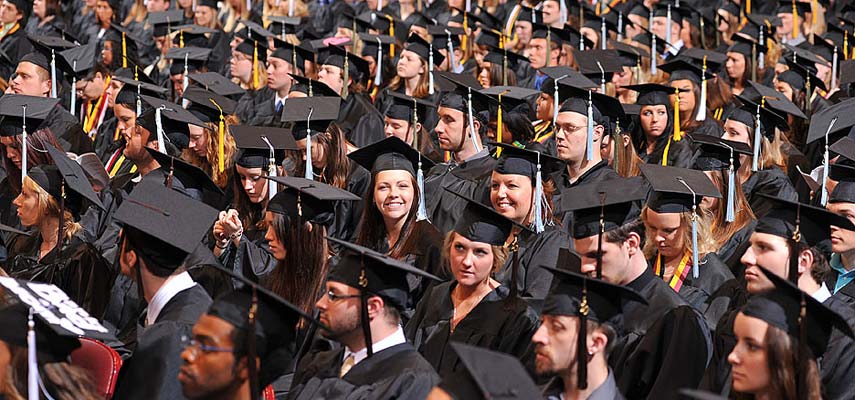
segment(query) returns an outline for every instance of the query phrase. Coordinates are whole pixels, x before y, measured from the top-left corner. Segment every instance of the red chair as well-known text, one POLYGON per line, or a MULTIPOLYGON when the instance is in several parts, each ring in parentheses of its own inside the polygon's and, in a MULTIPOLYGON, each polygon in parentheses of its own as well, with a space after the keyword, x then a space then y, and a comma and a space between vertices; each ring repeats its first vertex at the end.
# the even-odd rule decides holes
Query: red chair
POLYGON ((102 342, 92 339, 84 338, 80 338, 81 347, 75 350, 71 354, 71 363, 87 370, 94 382, 97 390, 105 400, 110 400, 113 396, 120 368, 122 364, 122 360, 117 352, 102 342))

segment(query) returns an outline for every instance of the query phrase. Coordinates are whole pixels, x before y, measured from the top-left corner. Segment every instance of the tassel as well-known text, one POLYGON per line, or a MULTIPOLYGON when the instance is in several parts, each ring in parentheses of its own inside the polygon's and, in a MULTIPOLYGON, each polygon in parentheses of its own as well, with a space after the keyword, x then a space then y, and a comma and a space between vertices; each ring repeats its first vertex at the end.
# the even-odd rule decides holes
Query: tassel
POLYGON ((539 234, 545 231, 543 211, 545 200, 542 178, 540 155, 540 152, 537 152, 537 169, 535 177, 535 190, 533 195, 534 199, 533 205, 534 213, 534 232, 539 234))
MULTIPOLYGON (((426 209, 426 194, 424 188, 424 176, 422 160, 422 155, 419 153, 418 164, 416 174, 417 184, 420 196, 417 214, 417 221, 429 220, 426 209)), ((417 146, 419 142, 418 132, 419 134, 418 125, 419 121, 418 110, 418 105, 415 97, 413 100, 413 117, 412 126, 414 142, 417 146)))
POLYGON ((28 368, 27 375, 27 380, 28 400, 40 400, 40 392, 39 383, 40 379, 39 374, 39 369, 37 357, 37 344, 34 317, 34 311, 30 306, 28 316, 27 347, 27 364, 28 368))
MULTIPOLYGON (((496 137, 498 143, 502 143, 503 133, 503 118, 502 95, 508 92, 505 90, 498 95, 498 106, 497 129, 497 133, 496 137)), ((502 148, 497 146, 496 153, 496 157, 499 158, 501 154, 502 148)))
MULTIPOLYGON (((447 49, 449 56, 449 67, 450 71, 455 73, 459 73, 462 66, 458 65, 454 57, 454 50, 450 32, 446 29, 447 39, 447 49)), ((506 64, 505 67, 506 69, 506 64)))
POLYGON ((753 145, 754 146, 753 150, 752 171, 756 172, 760 169, 758 168, 762 142, 761 141, 762 133, 761 135, 760 107, 758 104, 755 120, 754 138, 753 145))
POLYGON ((679 112, 679 107, 680 103, 679 96, 679 89, 675 89, 674 115, 674 124, 673 139, 676 143, 682 140, 683 134, 681 130, 681 122, 679 112))
POLYGON ((197 6, 197 0, 193 0, 192 3, 191 7, 191 11, 193 11, 195 13, 197 6))
POLYGON ((580 35, 579 46, 580 51, 585 51, 585 47, 584 36, 582 35, 580 35))
POLYGON ((560 107, 559 85, 559 81, 563 79, 569 75, 566 74, 554 80, 553 99, 553 110, 552 127, 555 132, 557 129, 557 119, 560 107))
POLYGON ((566 24, 568 20, 568 10, 564 0, 562 0, 558 2, 560 7, 559 12, 559 21, 562 26, 566 24))
POLYGON ((837 87, 838 63, 838 48, 836 45, 833 50, 832 65, 831 86, 831 90, 837 87))
MULTIPOLYGON (((186 52, 184 59, 184 70, 182 84, 182 93, 186 92, 189 86, 189 73, 188 60, 189 52, 186 52)), ((188 100, 184 99, 182 103, 183 108, 187 108, 190 103, 188 100)), ((186 97, 185 95, 181 97, 186 97)))
MULTIPOLYGON (((671 6, 672 5, 668 4, 666 10, 666 37, 665 39, 668 44, 672 43, 672 22, 671 17, 672 19, 672 13, 671 6)), ((651 22, 652 24, 652 19, 651 22)))
POLYGON ((27 138, 28 136, 26 122, 26 116, 27 106, 25 103, 22 107, 22 148, 21 153, 22 163, 22 172, 21 176, 22 184, 23 185, 24 178, 26 178, 28 166, 28 143, 27 138))
POLYGON ((836 115, 830 122, 826 132, 825 139, 825 145, 823 159, 823 168, 821 186, 821 195, 820 204, 823 208, 826 206, 828 199, 828 192, 827 188, 826 183, 828 179, 830 166, 829 161, 829 135, 838 118, 836 115))
POLYGON ((312 114, 313 112, 313 108, 310 108, 308 113, 307 120, 307 128, 306 147, 306 158, 305 173, 304 178, 308 180, 312 180, 314 179, 311 148, 312 144, 310 123, 312 114))
POLYGON ((798 13, 797 11, 796 0, 792 0, 792 18, 793 24, 792 35, 792 39, 796 39, 799 35, 798 13))
POLYGON ((545 59, 546 57, 545 63, 546 67, 549 67, 551 63, 551 50, 552 45, 551 36, 551 28, 547 26, 547 37, 546 48, 545 59))
POLYGON ((697 223, 697 219, 698 217, 696 208, 698 207, 693 203, 692 212, 692 242, 693 250, 692 248, 693 274, 693 278, 698 280, 699 274, 698 256, 697 223))
POLYGON ((211 103, 219 110, 218 137, 218 167, 220 172, 223 172, 225 168, 225 157, 224 153, 225 131, 225 120, 222 108, 212 99, 210 99, 211 103))
POLYGON ((790 251, 789 264, 788 279, 792 284, 797 284, 798 280, 798 257, 799 253, 798 248, 798 244, 801 240, 800 225, 800 204, 797 203, 797 211, 794 230, 792 235, 790 238, 790 251))
MULTIPOLYGON (((752 68, 752 79, 753 81, 757 81, 757 66, 755 63, 752 68)), ((757 53, 756 44, 752 43, 752 59, 756 60, 757 58, 757 53)))
MULTIPOLYGON (((275 148, 266 136, 262 134, 261 139, 267 144, 269 151, 268 177, 277 177, 277 169, 275 157, 275 148)), ((277 194, 278 188, 277 184, 274 180, 270 179, 268 181, 268 200, 273 198, 277 194)))
MULTIPOLYGON (((72 115, 76 116, 76 101, 77 103, 76 88, 77 79, 75 73, 72 73, 72 83, 71 85, 72 91, 70 95, 70 111, 72 115)), ((72 62, 72 69, 76 72, 77 61, 75 58, 72 62)))
MULTIPOLYGON (((761 51, 757 57, 757 61, 758 69, 763 70, 765 67, 765 56, 763 52, 761 51)), ((764 32, 764 28, 761 26, 759 30, 759 38, 758 43, 764 45, 765 45, 764 32)))
POLYGON ((293 0, 289 0, 289 8, 288 15, 289 17, 293 17, 294 16, 295 8, 295 1, 293 0))
POLYGON ((594 138, 594 125, 593 116, 592 95, 590 90, 589 93, 589 97, 587 107, 587 131, 586 160, 589 161, 593 160, 593 156, 594 146, 593 142, 594 138))
POLYGON ((728 146, 730 150, 730 155, 728 173, 728 177, 727 200, 725 222, 733 222, 735 219, 735 185, 736 183, 733 149, 728 146))
POLYGON ((617 33, 617 39, 619 42, 623 41, 623 32, 622 34, 623 28, 623 14, 619 12, 618 14, 617 33))
POLYGON ((660 278, 664 280, 665 264, 664 257, 661 253, 657 251, 657 271, 656 271, 659 277, 660 278))
POLYGON ((251 11, 252 9, 252 0, 246 0, 246 12, 248 16, 251 11))
POLYGON ((467 51, 468 47, 468 11, 466 11, 462 14, 464 15, 463 20, 463 25, 464 33, 461 39, 461 49, 464 53, 467 51))
MULTIPOLYGON (((390 15, 384 15, 389 21, 390 26, 389 31, 389 36, 393 37, 394 39, 395 35, 395 23, 394 18, 390 15)), ((395 57, 395 43, 393 40, 393 42, 390 46, 390 57, 393 58, 395 57)))
MULTIPOLYGON (((50 64, 51 70, 50 69, 51 77, 51 98, 57 98, 57 87, 58 83, 57 79, 55 57, 55 50, 51 48, 51 60, 50 64)), ((76 91, 74 87, 71 89, 76 91)), ((75 71, 72 71, 73 75, 75 71)), ((72 93, 72 98, 74 95, 72 93)))
MULTIPOLYGON (((377 38, 378 46, 378 50, 375 75, 374 82, 375 86, 380 87, 382 83, 381 73, 382 69, 382 43, 379 37, 377 38)), ((292 54, 296 54, 295 50, 292 54)), ((296 62, 294 65, 296 66, 296 62)))
POLYGON ((578 389, 583 390, 587 389, 588 385, 587 372, 588 352, 587 347, 587 316, 589 311, 589 307, 587 303, 587 279, 583 278, 582 292, 581 301, 579 307, 579 332, 577 338, 577 385, 578 389))
POLYGON ((378 12, 382 11, 382 0, 377 0, 376 11, 378 12))
POLYGON ((622 130, 620 126, 620 119, 616 119, 616 126, 614 134, 613 145, 613 167, 616 171, 621 164, 620 151, 623 145, 622 138, 622 130))
POLYGON ((503 49, 503 59, 502 76, 503 84, 504 86, 508 86, 507 72, 508 68, 507 49, 503 49))
MULTIPOLYGON (((705 38, 706 36, 704 32, 705 32, 705 25, 704 20, 703 18, 699 18, 700 32, 701 32, 700 36, 701 44, 701 48, 706 50, 707 46, 705 38)), ((715 34, 718 35, 718 33, 715 34)))
POLYGON ((652 34, 651 41, 651 66, 650 70, 652 75, 657 75, 657 62, 656 51, 657 45, 656 38, 657 38, 655 34, 652 34))
POLYGON ((597 279, 602 279, 602 251, 603 237, 605 230, 604 214, 605 200, 606 195, 604 191, 599 193, 600 199, 600 210, 599 223, 597 255, 596 264, 596 273, 597 279))
MULTIPOLYGON (((601 17, 601 33, 601 44, 601 50, 606 50, 607 48, 607 33, 606 22, 604 17, 601 17)), ((563 4, 564 0, 559 1, 563 4)))
POLYGON ((183 30, 179 32, 179 48, 184 48, 184 43, 183 30))
POLYGON ((596 61, 601 73, 601 92, 602 94, 606 94, 606 85, 605 72, 600 62, 601 61, 596 61))
POLYGON ((434 72, 434 57, 432 43, 430 43, 429 48, 428 62, 429 66, 428 65, 429 73, 429 94, 432 95, 435 93, 434 85, 435 87, 434 72))
POLYGON ((751 6, 751 0, 746 0, 745 13, 746 15, 750 15, 752 7, 751 6))
POLYGON ((476 140, 477 134, 474 127, 474 116, 472 104, 472 91, 471 87, 467 87, 468 93, 468 99, 467 103, 468 119, 470 135, 470 139, 476 152, 480 152, 482 148, 478 145, 478 141, 476 140))
POLYGON ((123 31, 122 34, 122 66, 123 68, 127 68, 127 50, 126 39, 126 35, 123 31))
POLYGON ((162 111, 167 108, 165 106, 161 106, 155 109, 156 135, 158 143, 158 151, 164 154, 167 154, 164 137, 164 132, 162 122, 162 111))
POLYGON ((698 121, 705 121, 707 112, 707 81, 706 77, 707 71, 707 57, 708 56, 704 55, 702 67, 702 72, 701 91, 700 98, 698 106, 697 113, 695 120, 698 121))
POLYGON ((136 114, 138 118, 142 113, 142 109, 141 94, 141 85, 137 85, 136 107, 136 114))
POLYGON ((341 95, 343 99, 348 99, 349 82, 350 78, 349 71, 349 62, 347 50, 345 50, 345 54, 343 63, 344 69, 343 88, 342 86, 341 95))
MULTIPOLYGON (((258 57, 257 41, 254 41, 253 47, 254 47, 253 51, 252 70, 252 90, 258 90, 260 86, 259 78, 258 57)), ((345 86, 347 83, 345 80, 345 86)))
POLYGON ((848 38, 849 34, 848 30, 844 30, 843 47, 844 56, 844 60, 848 60, 849 58, 849 51, 848 38))

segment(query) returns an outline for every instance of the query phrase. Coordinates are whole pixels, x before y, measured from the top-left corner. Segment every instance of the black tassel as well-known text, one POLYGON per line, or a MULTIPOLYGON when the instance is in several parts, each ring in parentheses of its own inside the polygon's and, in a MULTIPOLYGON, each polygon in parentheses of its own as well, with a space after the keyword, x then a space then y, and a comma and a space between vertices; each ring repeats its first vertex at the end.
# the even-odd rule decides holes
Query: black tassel
POLYGON ((600 203, 601 205, 600 212, 598 238, 597 256, 596 261, 596 275, 597 279, 602 279, 602 250, 603 238, 605 229, 604 218, 604 213, 605 193, 601 191, 600 196, 600 203))
POLYGON ((258 400, 260 397, 260 392, 258 374, 256 362, 257 353, 255 333, 256 329, 256 314, 258 305, 257 296, 257 290, 253 286, 252 295, 252 301, 248 316, 248 332, 246 340, 247 352, 247 365, 249 377, 250 397, 253 400, 258 400))
POLYGON ((661 253, 657 252, 657 256, 659 268, 658 275, 660 278, 664 280, 665 262, 664 257, 661 253))
POLYGON ((365 273, 365 268, 363 264, 359 280, 361 309, 360 316, 363 333, 366 346, 367 354, 369 358, 373 356, 373 343, 370 325, 370 319, 368 313, 368 305, 367 301, 369 296, 367 290, 368 282, 365 273))
POLYGON ((588 360, 587 341, 587 316, 588 312, 587 297, 587 280, 583 280, 581 301, 579 309, 579 318, 580 322, 579 333, 577 339, 577 387, 581 390, 586 390, 588 385, 587 378, 587 364, 588 360))

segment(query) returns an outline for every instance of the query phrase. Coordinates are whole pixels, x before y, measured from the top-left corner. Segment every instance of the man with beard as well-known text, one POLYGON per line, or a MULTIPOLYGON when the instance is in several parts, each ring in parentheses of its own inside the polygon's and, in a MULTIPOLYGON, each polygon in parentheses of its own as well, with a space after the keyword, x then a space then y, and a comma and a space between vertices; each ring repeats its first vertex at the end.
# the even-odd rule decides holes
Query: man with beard
POLYGON ((332 238, 327 239, 343 248, 342 258, 332 267, 327 279, 325 295, 316 303, 321 324, 329 328, 321 332, 323 336, 341 344, 341 348, 307 355, 301 362, 295 374, 289 399, 386 399, 390 398, 411 399, 425 398, 440 379, 432 366, 407 342, 400 324, 400 312, 407 303, 408 293, 408 273, 439 281, 436 277, 409 265, 363 247, 332 238))

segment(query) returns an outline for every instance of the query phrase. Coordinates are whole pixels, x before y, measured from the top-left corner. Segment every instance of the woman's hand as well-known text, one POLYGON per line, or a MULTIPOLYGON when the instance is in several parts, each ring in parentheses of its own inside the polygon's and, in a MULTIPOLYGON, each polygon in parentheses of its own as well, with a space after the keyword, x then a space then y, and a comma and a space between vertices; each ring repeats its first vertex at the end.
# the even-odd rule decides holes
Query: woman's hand
POLYGON ((221 212, 221 218, 218 222, 222 225, 225 237, 233 242, 237 246, 243 233, 243 227, 238 213, 236 209, 231 209, 226 212, 221 212))

